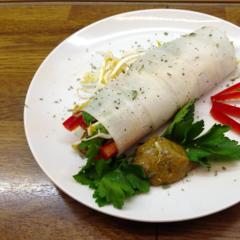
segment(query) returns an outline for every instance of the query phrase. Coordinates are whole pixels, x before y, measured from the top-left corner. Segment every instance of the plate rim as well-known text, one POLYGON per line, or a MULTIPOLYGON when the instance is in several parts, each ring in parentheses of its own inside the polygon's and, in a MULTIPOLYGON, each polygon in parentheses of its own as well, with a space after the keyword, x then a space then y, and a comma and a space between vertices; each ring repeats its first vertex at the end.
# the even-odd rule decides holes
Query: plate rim
POLYGON ((157 220, 155 219, 151 220, 150 218, 144 219, 139 219, 134 217, 120 216, 116 213, 109 212, 104 211, 104 209, 97 206, 92 206, 87 204, 87 203, 80 200, 70 194, 57 183, 55 181, 50 175, 47 170, 38 159, 37 155, 31 142, 30 135, 27 125, 27 112, 26 103, 30 96, 31 89, 33 88, 34 81, 39 74, 42 68, 48 60, 48 58, 52 56, 66 42, 72 37, 93 27, 94 27, 103 22, 108 21, 116 17, 147 12, 167 12, 171 13, 178 12, 189 14, 193 14, 217 20, 229 25, 240 30, 240 27, 235 24, 228 21, 215 16, 197 11, 188 10, 184 9, 164 8, 155 8, 153 9, 147 9, 130 11, 124 12, 107 17, 96 21, 76 31, 68 36, 52 49, 44 59, 38 67, 38 68, 34 74, 28 87, 27 92, 24 103, 23 112, 24 132, 26 137, 27 143, 34 159, 37 163, 40 168, 43 172, 54 185, 68 196, 76 201, 81 204, 95 211, 97 211, 103 214, 114 217, 130 221, 142 222, 151 223, 160 223, 181 222, 201 218, 218 213, 234 206, 239 204, 240 200, 228 205, 221 209, 206 213, 200 214, 199 215, 186 218, 163 220, 157 220))

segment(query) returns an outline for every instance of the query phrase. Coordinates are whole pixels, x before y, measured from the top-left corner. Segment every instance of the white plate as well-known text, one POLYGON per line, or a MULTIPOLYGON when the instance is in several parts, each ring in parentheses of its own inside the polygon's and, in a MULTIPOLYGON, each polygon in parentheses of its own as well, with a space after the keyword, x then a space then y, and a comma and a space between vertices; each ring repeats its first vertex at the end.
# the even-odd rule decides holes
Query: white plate
MULTIPOLYGON (((157 222, 167 222, 191 219, 211 214, 219 211, 238 203, 240 199, 240 163, 225 164, 227 170, 222 169, 223 164, 215 165, 213 170, 209 172, 201 168, 191 173, 191 175, 167 189, 160 187, 151 188, 150 193, 137 196, 128 200, 121 211, 110 206, 99 208, 92 197, 92 191, 86 187, 75 182, 72 175, 78 171, 83 162, 78 155, 74 153, 70 145, 78 137, 66 131, 62 126, 62 119, 71 114, 66 110, 72 107, 73 103, 77 98, 76 89, 79 83, 77 79, 82 77, 85 72, 90 69, 90 64, 99 65, 102 58, 95 52, 112 50, 117 55, 121 49, 129 49, 134 45, 140 44, 145 47, 150 47, 149 39, 152 43, 157 40, 168 41, 177 37, 181 34, 192 31, 204 25, 214 25, 224 30, 237 47, 240 41, 240 29, 236 26, 219 18, 196 12, 166 9, 157 9, 125 13, 108 18, 93 24, 75 33, 60 44, 44 61, 33 78, 27 94, 24 115, 24 122, 27 139, 32 152, 36 160, 42 169, 55 184, 67 194, 81 203, 98 211, 121 218, 140 221, 157 222), (168 35, 163 33, 168 31, 168 35)), ((205 119, 207 128, 214 122, 209 115, 210 104, 208 96, 220 90, 220 86, 203 98, 197 105, 198 115, 205 119)), ((230 133, 231 137, 237 139, 237 135, 230 133)))

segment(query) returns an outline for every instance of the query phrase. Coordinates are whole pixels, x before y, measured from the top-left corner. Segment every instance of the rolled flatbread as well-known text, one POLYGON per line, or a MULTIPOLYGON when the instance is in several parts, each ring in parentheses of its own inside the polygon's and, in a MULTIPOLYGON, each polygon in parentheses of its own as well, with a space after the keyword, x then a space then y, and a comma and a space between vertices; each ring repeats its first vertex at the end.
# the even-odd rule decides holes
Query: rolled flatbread
POLYGON ((190 100, 198 98, 211 89, 217 84, 225 79, 227 75, 234 71, 237 65, 234 46, 227 37, 224 32, 214 27, 202 27, 201 29, 172 41, 165 44, 160 48, 154 48, 147 50, 145 54, 137 59, 137 61, 129 68, 127 72, 119 76, 116 80, 111 82, 105 87, 99 90, 90 104, 83 110, 90 114, 103 124, 110 134, 117 145, 119 155, 147 134, 158 128, 173 116, 176 111, 190 100))

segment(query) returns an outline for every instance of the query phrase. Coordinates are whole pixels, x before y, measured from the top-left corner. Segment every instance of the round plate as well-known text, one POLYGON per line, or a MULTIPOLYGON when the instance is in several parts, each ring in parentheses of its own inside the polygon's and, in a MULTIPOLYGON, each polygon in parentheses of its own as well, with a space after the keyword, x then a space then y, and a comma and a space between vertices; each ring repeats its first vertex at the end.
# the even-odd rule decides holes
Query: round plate
MULTIPOLYGON (((85 162, 71 149, 71 144, 78 139, 78 135, 66 131, 62 126, 62 120, 71 114, 67 111, 78 98, 76 89, 78 88, 79 80, 85 72, 101 64, 102 59, 98 52, 111 50, 117 56, 121 50, 128 50, 137 45, 147 48, 158 40, 166 42, 205 25, 214 25, 224 30, 237 47, 240 40, 240 30, 237 26, 218 18, 204 14, 191 11, 164 9, 149 10, 130 12, 110 17, 95 23, 77 32, 69 37, 53 50, 40 66, 32 81, 27 94, 24 115, 24 122, 27 139, 32 152, 37 162, 50 179, 64 192, 81 203, 93 209, 110 215, 126 219, 151 222, 165 222, 187 220, 211 214, 238 203, 240 199, 240 164, 236 162, 231 164, 216 164, 211 171, 201 168, 194 171, 182 181, 172 185, 168 188, 152 187, 149 193, 140 195, 129 199, 121 210, 108 206, 99 208, 92 197, 92 190, 74 181, 73 176, 85 162)), ((206 129, 214 123, 209 114, 210 107, 209 96, 227 85, 224 83, 203 97, 197 104, 197 115, 206 120, 206 129)), ((239 139, 236 134, 228 133, 231 138, 239 139)))

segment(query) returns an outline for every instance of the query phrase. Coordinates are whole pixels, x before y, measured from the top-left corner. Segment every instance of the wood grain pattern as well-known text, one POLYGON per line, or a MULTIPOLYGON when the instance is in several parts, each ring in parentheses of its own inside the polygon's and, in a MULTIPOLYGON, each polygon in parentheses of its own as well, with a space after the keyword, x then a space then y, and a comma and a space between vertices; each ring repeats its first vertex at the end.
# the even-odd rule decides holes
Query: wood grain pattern
POLYGON ((226 4, 148 3, 76 3, 74 4, 0 4, 0 240, 25 239, 29 240, 82 239, 137 239, 186 240, 215 239, 227 240, 240 239, 240 204, 218 214, 189 222, 166 224, 151 224, 130 222, 110 217, 96 212, 76 202, 57 189, 42 172, 34 160, 26 143, 23 126, 23 116, 24 98, 33 75, 42 61, 53 48, 65 38, 75 31, 99 19, 121 12, 140 9, 157 8, 181 8, 204 12, 218 16, 240 25, 240 4, 226 4))
MULTIPOLYGON (((169 3, 167 2, 176 3, 199 3, 232 3, 230 4, 239 3, 240 1, 240 0, 167 0, 169 1, 163 0, 121 0, 107 0, 103 1, 99 0, 94 0, 91 2, 116 2, 120 3, 127 2, 137 2, 141 3, 145 2, 150 3, 154 2, 161 3, 169 3)), ((0 0, 0 3, 24 3, 28 2, 37 3, 42 3, 40 2, 46 3, 50 1, 44 0, 0 0)), ((73 0, 70 2, 78 2, 76 3, 83 2, 89 2, 85 0, 73 0)), ((58 2, 66 2, 68 1, 60 0, 52 0, 51 3, 58 2)))

